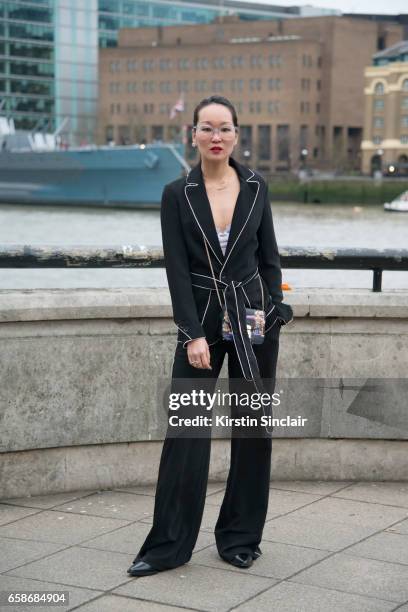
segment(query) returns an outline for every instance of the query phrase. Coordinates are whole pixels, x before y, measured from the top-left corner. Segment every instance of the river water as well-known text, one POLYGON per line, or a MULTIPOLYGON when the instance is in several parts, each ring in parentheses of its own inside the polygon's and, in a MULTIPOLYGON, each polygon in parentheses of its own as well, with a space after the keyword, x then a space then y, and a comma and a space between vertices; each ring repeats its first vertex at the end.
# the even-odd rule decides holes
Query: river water
MULTIPOLYGON (((158 210, 145 211, 88 208, 12 205, 0 205, 0 245, 12 244, 65 246, 70 245, 161 245, 160 214, 158 210)), ((408 213, 386 213, 381 206, 351 206, 311 204, 273 203, 272 209, 276 235, 279 247, 293 246, 322 248, 329 247, 408 248, 408 213)), ((22 288, 117 287, 168 286, 164 269, 117 269, 0 269, 0 289, 22 288)), ((372 287, 372 273, 368 271, 355 271, 287 270, 283 269, 283 280, 293 289, 308 287, 367 288, 372 287)), ((408 288, 408 272, 385 272, 383 274, 383 289, 408 288)))

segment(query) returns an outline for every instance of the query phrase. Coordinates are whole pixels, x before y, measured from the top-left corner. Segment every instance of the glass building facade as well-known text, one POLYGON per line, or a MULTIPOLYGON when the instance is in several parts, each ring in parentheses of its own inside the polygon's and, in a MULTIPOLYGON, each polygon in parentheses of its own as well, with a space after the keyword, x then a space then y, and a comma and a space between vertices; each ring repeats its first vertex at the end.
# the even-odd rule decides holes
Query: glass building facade
POLYGON ((301 9, 293 7, 280 7, 257 4, 242 3, 232 0, 185 0, 0 0, 0 99, 1 111, 14 119, 16 128, 54 130, 65 124, 60 134, 71 144, 93 142, 96 130, 98 87, 98 47, 111 47, 117 44, 118 30, 123 27, 140 27, 165 25, 210 23, 217 16, 235 14, 246 20, 269 19, 280 19, 291 16, 299 16, 301 9))
POLYGON ((118 29, 125 27, 149 27, 149 26, 210 23, 218 16, 237 15, 245 21, 280 19, 301 14, 299 7, 285 7, 269 6, 261 3, 257 4, 252 4, 231 0, 199 0, 150 0, 99 0, 99 15, 98 19, 99 31, 99 42, 101 47, 116 46, 118 29))
POLYGON ((61 134, 72 144, 92 142, 96 126, 96 106, 98 91, 98 11, 97 0, 44 0, 8 1, 0 0, 0 98, 2 102, 1 111, 13 118, 17 129, 42 129, 53 132, 66 120, 61 134))

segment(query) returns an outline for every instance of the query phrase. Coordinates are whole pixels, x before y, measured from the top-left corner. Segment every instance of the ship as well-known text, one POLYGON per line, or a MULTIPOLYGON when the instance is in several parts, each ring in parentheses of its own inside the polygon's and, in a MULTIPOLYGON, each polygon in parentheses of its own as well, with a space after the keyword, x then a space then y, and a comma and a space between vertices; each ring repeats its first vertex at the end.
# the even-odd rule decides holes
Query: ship
POLYGON ((166 184, 189 173, 190 167, 184 158, 185 144, 160 142, 123 145, 89 145, 67 148, 59 135, 65 122, 53 133, 15 129, 14 120, 0 114, 0 202, 11 204, 55 205, 89 206, 128 208, 159 208, 163 189, 166 184))

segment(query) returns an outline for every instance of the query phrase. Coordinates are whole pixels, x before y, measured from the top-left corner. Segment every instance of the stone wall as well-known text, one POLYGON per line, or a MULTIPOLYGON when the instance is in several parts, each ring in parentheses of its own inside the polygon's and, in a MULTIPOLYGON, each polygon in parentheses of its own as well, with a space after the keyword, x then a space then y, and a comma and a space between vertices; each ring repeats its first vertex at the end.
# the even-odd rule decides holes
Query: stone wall
MULTIPOLYGON (((159 456, 166 427, 166 413, 158 398, 158 381, 170 378, 176 338, 168 289, 127 289, 108 289, 2 290, 0 296, 0 497, 6 497, 99 487, 125 486, 156 481, 159 456)), ((285 300, 293 306, 295 320, 281 330, 277 382, 296 384, 306 392, 292 395, 291 414, 306 416, 309 420, 303 429, 274 428, 273 479, 408 479, 408 413, 397 391, 384 409, 370 401, 370 387, 381 379, 389 379, 384 392, 392 395, 400 383, 405 384, 407 378, 408 346, 408 293, 403 291, 376 293, 366 290, 311 290, 287 292, 285 300)), ((213 442, 210 478, 224 480, 228 472, 229 439, 215 438, 213 442)), ((227 377, 225 362, 220 377, 227 377)))

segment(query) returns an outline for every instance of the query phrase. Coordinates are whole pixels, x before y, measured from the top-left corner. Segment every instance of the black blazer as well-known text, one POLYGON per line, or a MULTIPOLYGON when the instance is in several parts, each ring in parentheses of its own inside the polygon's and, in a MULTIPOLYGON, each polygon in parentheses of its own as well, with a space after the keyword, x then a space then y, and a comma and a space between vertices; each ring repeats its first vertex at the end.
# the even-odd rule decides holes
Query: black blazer
POLYGON ((275 236, 267 185, 262 177, 230 157, 228 163, 236 169, 241 185, 233 216, 225 256, 222 252, 204 182, 200 162, 185 177, 176 179, 164 187, 161 205, 161 222, 163 246, 167 278, 172 301, 174 321, 178 328, 178 341, 186 348, 188 341, 204 336, 210 345, 221 339, 221 308, 212 276, 204 241, 206 239, 214 272, 221 295, 225 298, 234 283, 230 297, 230 305, 241 295, 245 306, 262 309, 262 289, 264 294, 264 307, 266 315, 265 333, 276 323, 280 325, 288 323, 294 318, 291 306, 282 303, 283 297, 281 286, 282 278, 279 254, 275 236), (238 285, 243 280, 246 285, 238 285))

